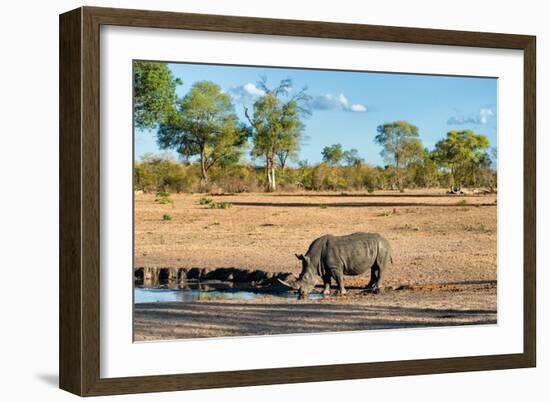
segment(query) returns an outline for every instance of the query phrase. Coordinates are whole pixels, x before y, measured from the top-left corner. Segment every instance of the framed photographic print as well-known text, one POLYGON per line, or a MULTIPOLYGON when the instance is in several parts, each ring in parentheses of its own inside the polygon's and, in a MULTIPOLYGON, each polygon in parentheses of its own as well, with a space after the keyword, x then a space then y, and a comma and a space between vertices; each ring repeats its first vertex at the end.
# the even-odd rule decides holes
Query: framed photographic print
POLYGON ((535 284, 536 191, 535 152, 535 36, 83 7, 60 15, 60 387, 83 396, 532 367, 536 363, 535 284))

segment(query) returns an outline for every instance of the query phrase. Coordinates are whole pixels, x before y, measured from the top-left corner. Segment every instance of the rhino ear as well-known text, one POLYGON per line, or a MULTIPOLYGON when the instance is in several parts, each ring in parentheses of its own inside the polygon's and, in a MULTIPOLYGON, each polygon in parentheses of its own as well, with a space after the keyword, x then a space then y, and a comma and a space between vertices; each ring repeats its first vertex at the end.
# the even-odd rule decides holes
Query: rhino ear
POLYGON ((304 256, 302 255, 295 254, 295 256, 296 256, 298 260, 304 260, 304 256))

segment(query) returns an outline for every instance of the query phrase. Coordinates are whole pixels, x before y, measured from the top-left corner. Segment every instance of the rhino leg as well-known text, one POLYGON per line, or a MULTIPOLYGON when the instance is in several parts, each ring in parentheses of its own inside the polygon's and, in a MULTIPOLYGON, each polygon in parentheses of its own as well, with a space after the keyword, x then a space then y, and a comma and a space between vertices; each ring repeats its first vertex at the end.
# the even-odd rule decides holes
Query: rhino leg
POLYGON ((324 283, 323 295, 330 295, 331 289, 331 276, 327 276, 323 277, 323 285, 324 283))
POLYGON ((343 270, 336 270, 332 271, 334 277, 337 283, 338 288, 338 292, 342 295, 346 294, 346 290, 344 286, 344 279, 343 270))
POLYGON ((365 291, 374 293, 378 293, 379 291, 379 282, 381 279, 382 271, 378 264, 375 261, 375 263, 371 268, 371 275, 370 280, 365 290, 365 291))

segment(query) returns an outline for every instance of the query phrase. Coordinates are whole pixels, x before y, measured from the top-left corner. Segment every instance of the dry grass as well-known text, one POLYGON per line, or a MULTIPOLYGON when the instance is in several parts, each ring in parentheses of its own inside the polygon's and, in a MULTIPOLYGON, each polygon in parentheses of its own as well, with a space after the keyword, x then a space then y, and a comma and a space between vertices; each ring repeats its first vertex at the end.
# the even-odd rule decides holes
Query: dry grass
MULTIPOLYGON (((210 268, 225 267, 298 272, 300 266, 293 253, 303 253, 314 239, 326 233, 341 235, 358 231, 378 232, 389 240, 393 249, 394 266, 385 274, 384 285, 390 285, 439 283, 496 279, 496 195, 472 196, 446 196, 442 191, 422 191, 408 193, 341 194, 245 194, 210 197, 215 201, 233 203, 229 209, 212 209, 198 202, 205 195, 171 194, 172 205, 155 204, 153 195, 136 194, 135 261, 137 266, 205 267, 210 268), (172 220, 168 222, 162 220, 163 214, 171 214, 172 220)), ((346 278, 348 282, 366 282, 365 278, 346 278)))

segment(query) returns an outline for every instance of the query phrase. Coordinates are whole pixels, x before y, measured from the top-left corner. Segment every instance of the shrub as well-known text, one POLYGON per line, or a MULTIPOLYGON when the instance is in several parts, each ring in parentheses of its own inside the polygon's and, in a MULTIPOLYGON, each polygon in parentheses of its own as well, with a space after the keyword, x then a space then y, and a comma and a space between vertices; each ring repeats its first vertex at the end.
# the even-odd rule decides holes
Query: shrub
POLYGON ((142 157, 142 162, 134 162, 134 190, 140 190, 144 192, 163 191, 169 190, 174 192, 193 191, 198 181, 199 175, 199 168, 194 165, 186 165, 175 161, 169 156, 147 154, 142 157))
POLYGON ((169 214, 164 214, 163 217, 163 221, 170 221, 172 220, 172 216, 169 214))
POLYGON ((155 200, 156 203, 161 204, 167 204, 171 203, 170 195, 171 194, 165 191, 159 191, 161 192, 157 192, 155 200))
POLYGON ((213 201, 213 199, 206 197, 201 197, 200 201, 199 199, 199 204, 202 205, 208 205, 212 203, 213 201))
POLYGON ((420 227, 416 225, 409 224, 407 223, 401 228, 405 230, 420 231, 420 227))
POLYGON ((211 201, 213 202, 209 203, 209 208, 216 209, 227 209, 232 207, 232 203, 226 202, 221 202, 211 201))

